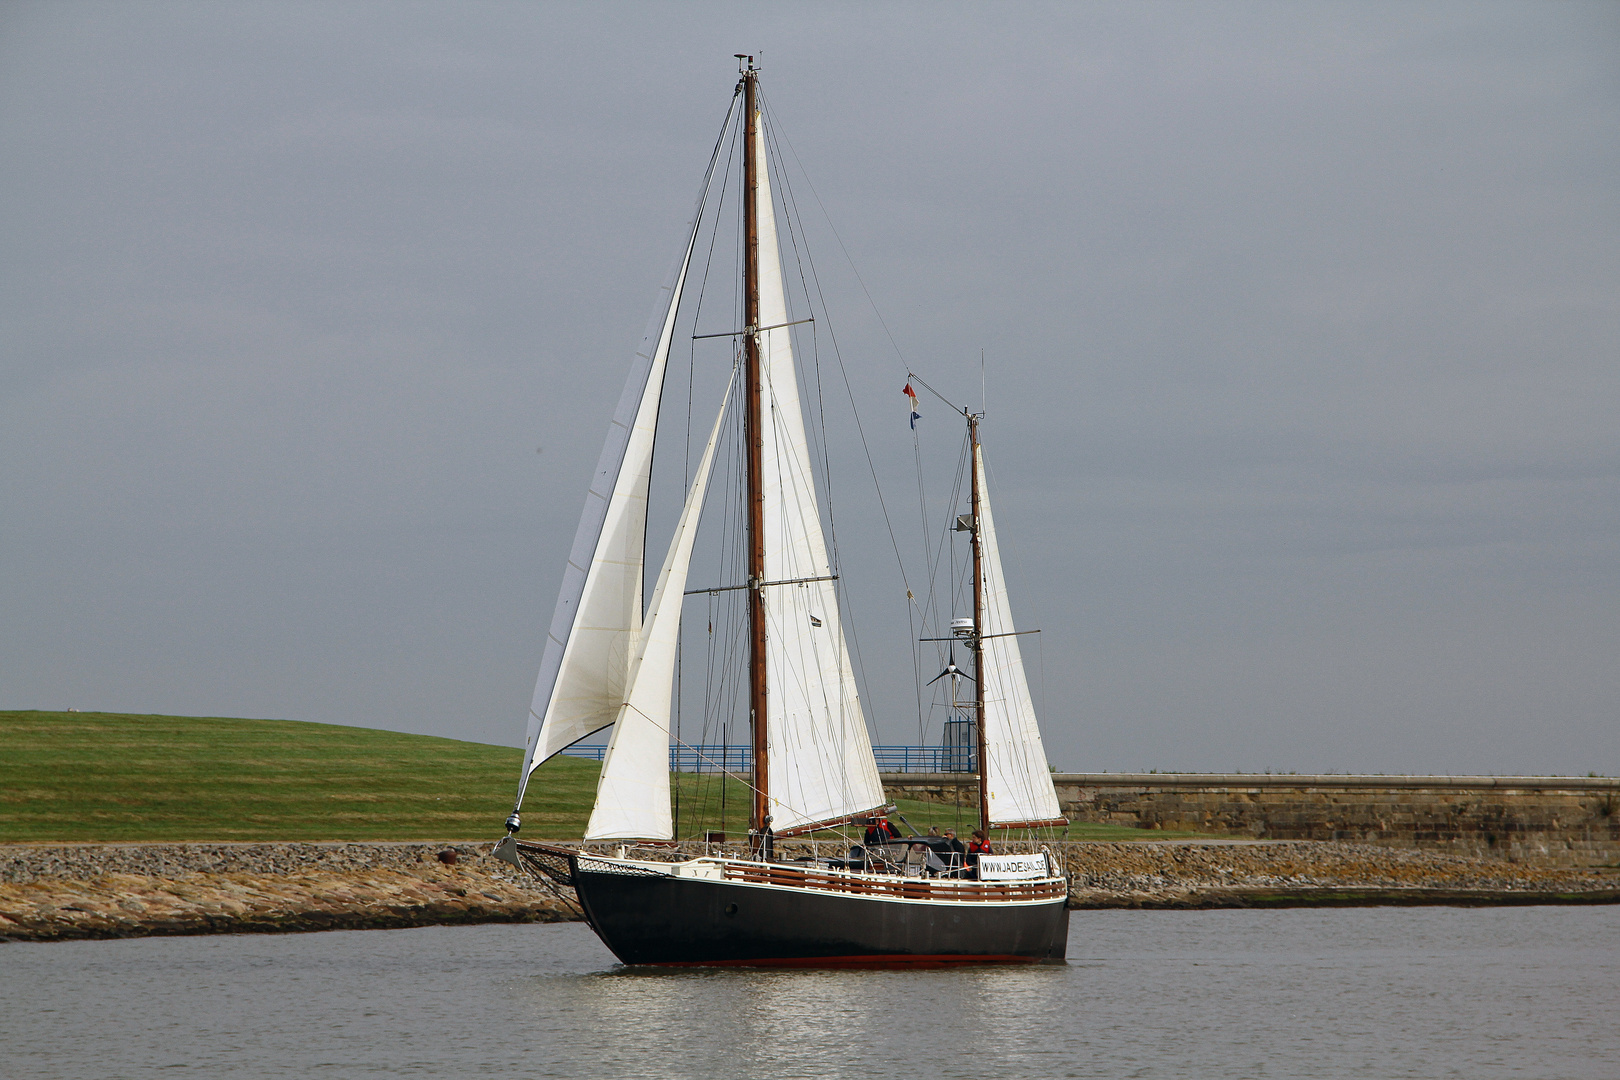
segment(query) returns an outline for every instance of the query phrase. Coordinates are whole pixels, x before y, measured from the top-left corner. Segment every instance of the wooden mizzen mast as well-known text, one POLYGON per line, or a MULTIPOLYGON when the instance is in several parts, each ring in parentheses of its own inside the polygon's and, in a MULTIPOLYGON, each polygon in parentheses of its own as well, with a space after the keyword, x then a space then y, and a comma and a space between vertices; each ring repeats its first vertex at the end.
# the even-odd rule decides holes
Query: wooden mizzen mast
POLYGON ((970 438, 970 492, 972 521, 971 542, 973 566, 973 610, 974 630, 969 644, 974 655, 975 717, 975 759, 978 777, 980 827, 988 838, 990 827, 989 798, 986 783, 987 778, 985 700, 983 660, 984 604, 980 506, 978 416, 965 410, 968 419, 970 438))

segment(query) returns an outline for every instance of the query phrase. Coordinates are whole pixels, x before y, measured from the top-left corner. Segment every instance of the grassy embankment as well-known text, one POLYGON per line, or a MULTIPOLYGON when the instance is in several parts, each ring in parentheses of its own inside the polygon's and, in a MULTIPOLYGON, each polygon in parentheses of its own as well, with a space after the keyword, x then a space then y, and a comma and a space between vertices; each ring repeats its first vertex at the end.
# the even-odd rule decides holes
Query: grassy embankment
MULTIPOLYGON (((278 720, 17 711, 0 713, 0 842, 103 842, 277 840, 393 840, 495 838, 509 809, 521 757, 518 749, 372 729, 278 720)), ((523 835, 531 838, 575 839, 582 834, 594 796, 599 764, 558 757, 537 770, 525 799, 523 835)), ((679 835, 696 837, 705 828, 722 828, 736 837, 746 832, 747 792, 740 782, 678 773, 679 835)), ((972 809, 903 800, 899 809, 914 826, 971 826, 972 809)), ((1075 826, 1070 839, 1138 840, 1171 836, 1115 826, 1075 826)))

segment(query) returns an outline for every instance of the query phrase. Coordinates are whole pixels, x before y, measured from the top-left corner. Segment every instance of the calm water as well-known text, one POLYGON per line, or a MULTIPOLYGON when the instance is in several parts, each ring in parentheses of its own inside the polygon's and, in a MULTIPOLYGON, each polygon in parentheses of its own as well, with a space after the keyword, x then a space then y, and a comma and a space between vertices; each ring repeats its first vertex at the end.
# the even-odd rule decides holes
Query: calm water
POLYGON ((0 946, 0 1074, 8 1078, 283 1077, 906 1077, 1620 1077, 1620 907, 1242 912, 1074 912, 1069 966, 920 972, 626 972, 582 926, 505 926, 0 946))

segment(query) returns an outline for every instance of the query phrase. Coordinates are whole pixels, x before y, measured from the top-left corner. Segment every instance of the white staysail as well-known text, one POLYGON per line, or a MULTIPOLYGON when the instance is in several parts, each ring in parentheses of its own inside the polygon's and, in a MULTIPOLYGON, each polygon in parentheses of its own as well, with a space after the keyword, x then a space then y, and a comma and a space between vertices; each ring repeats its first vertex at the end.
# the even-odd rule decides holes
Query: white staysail
POLYGON ((1002 570, 981 447, 974 446, 974 459, 979 495, 978 526, 983 584, 981 646, 978 676, 982 681, 985 741, 983 769, 991 823, 997 825, 1029 825, 1063 823, 1024 670, 1002 570))
POLYGON ((760 331, 764 546, 764 581, 795 583, 771 585, 763 590, 766 621, 768 795, 772 829, 779 834, 853 817, 886 804, 858 697, 821 525, 790 337, 773 203, 762 126, 756 126, 759 326, 778 328, 760 331))
POLYGON ((537 766, 577 740, 612 723, 624 701, 630 667, 642 621, 645 525, 657 412, 674 325, 697 234, 695 221, 681 258, 662 292, 617 408, 589 490, 565 571, 530 709, 525 760, 516 801, 521 804, 528 776, 537 766))
POLYGON ((627 696, 618 711, 598 784, 596 800, 585 834, 585 840, 640 839, 664 840, 673 838, 670 797, 669 734, 672 696, 682 604, 694 542, 716 448, 730 395, 730 385, 702 456, 658 580, 630 670, 627 696))

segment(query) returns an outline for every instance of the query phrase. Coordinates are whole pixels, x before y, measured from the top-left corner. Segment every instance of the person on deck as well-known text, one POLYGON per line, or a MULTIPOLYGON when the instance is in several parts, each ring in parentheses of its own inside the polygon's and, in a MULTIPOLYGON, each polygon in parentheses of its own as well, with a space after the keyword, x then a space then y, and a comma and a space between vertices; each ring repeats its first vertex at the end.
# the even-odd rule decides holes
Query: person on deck
POLYGON ((880 845, 899 839, 898 829, 882 815, 869 820, 869 826, 864 835, 864 842, 867 846, 880 845))
POLYGON ((945 860, 953 874, 960 875, 966 864, 966 850, 953 829, 945 829, 944 834, 948 851, 945 860))
POLYGON ((967 859, 972 871, 972 876, 977 878, 979 858, 982 855, 992 855, 993 851, 984 830, 974 830, 972 837, 967 849, 967 859))

